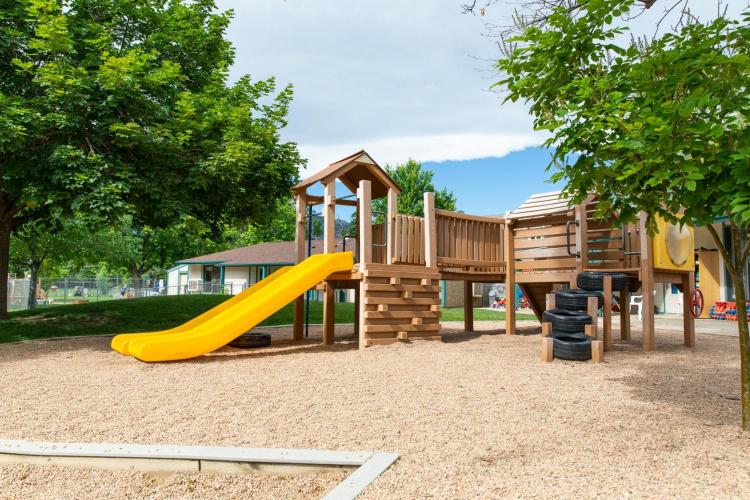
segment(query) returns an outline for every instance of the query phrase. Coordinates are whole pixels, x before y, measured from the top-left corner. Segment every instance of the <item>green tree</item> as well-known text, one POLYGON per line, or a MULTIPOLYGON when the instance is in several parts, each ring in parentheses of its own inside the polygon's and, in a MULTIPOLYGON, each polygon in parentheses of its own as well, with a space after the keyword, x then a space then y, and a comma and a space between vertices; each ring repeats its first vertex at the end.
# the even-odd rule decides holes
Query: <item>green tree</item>
POLYGON ((745 272, 750 251, 750 126, 750 11, 746 11, 741 20, 721 16, 706 24, 695 21, 644 44, 625 37, 628 28, 616 26, 617 18, 628 13, 634 6, 634 0, 590 0, 576 16, 564 9, 553 9, 544 27, 530 26, 511 41, 514 45, 498 65, 505 76, 499 84, 509 91, 508 99, 527 101, 537 129, 551 133, 547 145, 556 149, 550 167, 556 169, 552 179, 566 181, 565 191, 580 203, 590 192, 599 197, 597 214, 602 217, 616 216, 621 222, 633 221, 640 210, 649 214, 648 228, 654 231, 654 216, 659 215, 668 220, 707 228, 724 258, 736 291, 741 367, 742 428, 750 432, 750 342, 745 308, 746 294, 745 272), (733 243, 729 249, 711 224, 720 217, 727 217, 733 243))
POLYGON ((0 6, 0 318, 7 316, 7 280, 10 235, 30 222, 44 220, 52 209, 75 211, 100 222, 130 213, 136 227, 167 227, 188 214, 216 228, 236 220, 268 221, 277 200, 288 196, 302 163, 295 144, 281 142, 278 130, 284 126, 292 92, 291 86, 277 92, 273 79, 253 82, 247 75, 228 85, 228 72, 235 54, 225 35, 232 12, 218 12, 213 0, 14 0, 0 6))
MULTIPOLYGON (((398 198, 397 211, 402 214, 423 216, 424 210, 424 200, 423 193, 428 192, 435 192, 435 208, 454 211, 456 207, 457 200, 454 194, 445 188, 438 191, 433 182, 434 172, 428 169, 424 169, 421 163, 409 158, 404 164, 397 164, 394 168, 386 164, 386 171, 397 184, 401 187, 402 191, 398 198)), ((373 201, 373 211, 376 212, 376 222, 381 222, 385 219, 383 215, 387 210, 387 200, 384 198, 373 201)))
POLYGON ((65 262, 76 261, 79 265, 86 260, 91 239, 90 230, 82 221, 72 218, 62 218, 53 216, 45 220, 32 221, 26 224, 14 234, 10 246, 10 261, 17 269, 28 271, 30 282, 27 307, 34 310, 36 306, 37 286, 41 273, 42 267, 49 262, 65 262))

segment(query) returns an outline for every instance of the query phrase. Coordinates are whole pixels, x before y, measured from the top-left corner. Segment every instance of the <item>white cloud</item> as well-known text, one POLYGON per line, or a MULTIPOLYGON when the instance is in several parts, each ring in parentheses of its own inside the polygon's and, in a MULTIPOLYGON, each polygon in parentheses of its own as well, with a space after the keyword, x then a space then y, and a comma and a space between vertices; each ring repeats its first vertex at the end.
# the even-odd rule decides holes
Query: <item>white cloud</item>
POLYGON ((302 156, 308 159, 308 167, 301 175, 308 176, 330 164, 363 148, 381 165, 399 163, 411 158, 424 162, 430 161, 465 160, 492 157, 502 157, 514 151, 541 144, 543 137, 535 134, 488 133, 483 134, 466 133, 468 134, 447 134, 390 138, 370 140, 359 143, 334 144, 330 145, 299 144, 302 156))

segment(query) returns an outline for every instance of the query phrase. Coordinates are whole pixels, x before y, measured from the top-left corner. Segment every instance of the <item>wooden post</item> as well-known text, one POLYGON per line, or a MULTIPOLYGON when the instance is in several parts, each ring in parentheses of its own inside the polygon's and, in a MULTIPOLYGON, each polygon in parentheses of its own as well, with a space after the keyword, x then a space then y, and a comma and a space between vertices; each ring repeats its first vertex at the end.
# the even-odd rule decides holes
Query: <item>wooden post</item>
POLYGON ((335 214, 336 200, 335 179, 324 186, 324 203, 323 207, 324 225, 324 253, 335 253, 335 214))
POLYGON ((598 336, 598 297, 588 297, 587 302, 587 313, 591 316, 592 320, 592 325, 593 335, 589 335, 595 338, 598 336))
POLYGON ((514 234, 512 222, 506 218, 504 245, 505 265, 505 323, 506 335, 514 335, 516 331, 515 296, 515 268, 514 245, 514 234))
POLYGON ((387 232, 386 237, 386 264, 392 264, 395 254, 396 237, 395 228, 395 221, 397 210, 397 196, 396 191, 389 187, 387 198, 387 207, 386 228, 387 232))
POLYGON ((366 278, 364 277, 358 282, 358 297, 359 301, 356 313, 358 317, 357 323, 358 327, 358 348, 363 349, 367 346, 366 342, 365 325, 366 324, 365 317, 366 308, 365 301, 366 294, 365 287, 366 278))
POLYGON ((591 342, 592 358, 592 363, 599 363, 603 362, 604 356, 604 342, 596 340, 591 342))
POLYGON ((553 332, 552 323, 548 322, 543 322, 542 325, 542 336, 545 337, 550 337, 553 332))
MULTIPOLYGON (((335 213, 336 201, 335 178, 328 183, 324 185, 324 203, 323 207, 324 225, 324 253, 329 254, 335 252, 335 213)), ((324 344, 332 344, 334 339, 335 317, 335 291, 333 287, 330 283, 326 283, 324 291, 323 326, 323 331, 322 336, 324 344)))
POLYGON ((585 271, 588 267, 588 249, 587 226, 587 217, 586 204, 585 202, 575 207, 576 233, 575 237, 576 247, 578 252, 577 261, 577 270, 579 273, 585 271))
POLYGON ((653 256, 653 240, 649 235, 646 226, 647 215, 642 211, 640 216, 641 262, 642 302, 642 346, 644 351, 653 351, 655 347, 654 316, 654 279, 653 256))
POLYGON ((553 293, 548 293, 550 294, 546 294, 546 310, 555 309, 556 307, 556 301, 555 294, 553 293))
POLYGON ((597 337, 597 330, 595 326, 593 325, 585 325, 585 334, 592 338, 592 339, 596 339, 597 337))
POLYGON ((355 285, 354 292, 354 334, 357 335, 359 334, 359 326, 360 316, 359 312, 361 296, 360 298, 360 287, 355 285))
POLYGON ((424 227, 425 249, 425 263, 426 267, 437 267, 437 248, 436 223, 434 193, 427 191, 424 195, 424 227))
POLYGON ((695 346, 695 331, 694 318, 692 314, 691 299, 692 292, 694 288, 694 272, 688 272, 683 274, 682 280, 683 296, 683 307, 684 339, 684 345, 691 348, 695 346))
POLYGON ((472 282, 468 281, 464 281, 464 317, 465 331, 469 332, 474 331, 473 318, 473 289, 472 282))
POLYGON ((371 181, 361 180, 357 192, 358 201, 359 231, 358 242, 360 250, 360 271, 364 265, 372 262, 372 232, 371 209, 371 181))
MULTIPOLYGON (((295 245, 295 258, 297 264, 306 258, 306 222, 307 200, 307 195, 305 191, 297 193, 295 198, 296 214, 295 245)), ((293 341, 300 341, 303 339, 304 317, 304 295, 296 297, 294 308, 293 331, 293 341)))
POLYGON ((630 291, 626 288, 619 293, 620 309, 620 338, 625 341, 630 340, 630 291))
POLYGON ((550 337, 542 337, 542 351, 541 358, 543 362, 552 362, 554 358, 554 339, 550 337))
POLYGON ((603 278, 603 292, 604 296, 603 307, 603 332, 604 350, 608 351, 612 349, 612 316, 611 312, 612 304, 612 279, 611 275, 605 275, 603 278))

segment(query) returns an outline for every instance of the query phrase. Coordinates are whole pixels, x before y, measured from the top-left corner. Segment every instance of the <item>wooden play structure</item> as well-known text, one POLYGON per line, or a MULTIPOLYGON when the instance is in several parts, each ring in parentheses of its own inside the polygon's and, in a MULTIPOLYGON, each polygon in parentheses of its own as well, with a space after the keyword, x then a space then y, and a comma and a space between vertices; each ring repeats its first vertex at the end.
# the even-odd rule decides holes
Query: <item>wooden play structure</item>
MULTIPOLYGON (((463 281, 465 293, 465 330, 473 330, 472 283, 506 283, 506 333, 511 336, 516 330, 514 286, 520 286, 536 316, 541 319, 550 291, 560 287, 575 286, 576 274, 589 270, 625 272, 631 280, 630 290, 643 288, 643 349, 654 350, 654 282, 676 283, 689 298, 694 282, 692 253, 686 260, 674 253, 684 253, 684 232, 677 231, 681 245, 669 245, 663 236, 674 233, 673 228, 664 228, 656 238, 650 238, 644 229, 645 215, 638 224, 616 229, 609 223, 594 220, 595 198, 574 207, 558 193, 535 194, 516 210, 503 217, 478 216, 436 209, 433 193, 424 193, 424 217, 397 213, 397 199, 401 189, 366 151, 359 151, 325 168, 294 187, 297 212, 296 249, 298 263, 307 257, 306 238, 309 206, 322 206, 324 253, 335 252, 335 209, 337 205, 356 207, 358 216, 354 266, 351 271, 335 273, 318 286, 324 291, 323 342, 329 344, 334 340, 335 289, 354 289, 357 314, 355 324, 360 348, 416 339, 440 340, 440 280, 463 281), (381 197, 387 200, 385 213, 372 214, 372 201, 381 197), (338 197, 336 191, 337 180, 357 196, 338 197), (309 188, 319 183, 323 186, 323 196, 308 193, 309 188)), ((605 290, 604 323, 602 338, 605 351, 612 347, 611 300, 613 292, 605 290)), ((620 293, 622 339, 630 339, 629 291, 620 293)), ((299 297, 295 306, 294 339, 303 339, 304 299, 299 297)), ((685 345, 692 346, 694 342, 693 320, 685 300, 685 345)))

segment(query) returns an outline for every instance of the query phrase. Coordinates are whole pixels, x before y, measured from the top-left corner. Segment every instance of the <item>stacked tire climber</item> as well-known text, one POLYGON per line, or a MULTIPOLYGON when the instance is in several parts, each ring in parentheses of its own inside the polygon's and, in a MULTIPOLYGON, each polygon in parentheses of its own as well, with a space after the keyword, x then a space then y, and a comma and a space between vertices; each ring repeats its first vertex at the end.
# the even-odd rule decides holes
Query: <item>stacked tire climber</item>
POLYGON ((555 290, 555 308, 543 311, 542 321, 552 323, 553 357, 568 360, 589 360, 592 356, 592 338, 585 333, 587 325, 593 324, 596 319, 587 313, 588 301, 589 297, 597 297, 598 309, 603 307, 603 285, 604 275, 612 276, 612 291, 620 291, 628 287, 628 280, 625 274, 617 273, 585 272, 577 275, 576 283, 579 289, 555 290))

